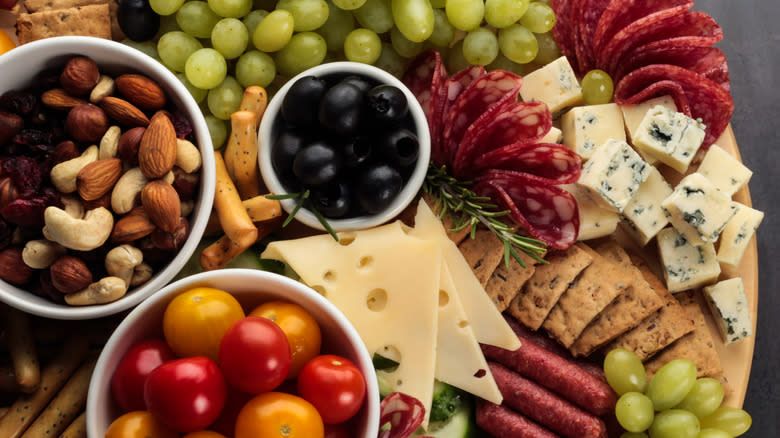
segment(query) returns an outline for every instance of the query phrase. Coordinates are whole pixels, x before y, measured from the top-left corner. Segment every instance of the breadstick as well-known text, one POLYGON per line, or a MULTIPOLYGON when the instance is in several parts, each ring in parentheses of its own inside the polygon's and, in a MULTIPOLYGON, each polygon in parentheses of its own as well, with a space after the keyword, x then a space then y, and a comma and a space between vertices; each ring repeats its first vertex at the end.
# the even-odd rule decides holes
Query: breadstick
POLYGON ((229 174, 237 187, 242 199, 248 199, 261 194, 258 160, 258 142, 255 113, 250 111, 236 111, 230 115, 231 125, 231 133, 224 154, 225 163, 229 174))
POLYGON ((202 251, 200 258, 201 267, 206 271, 220 269, 244 251, 251 245, 244 247, 231 240, 226 234, 202 251))
POLYGON ((255 242, 257 237, 257 230, 243 205, 238 192, 233 182, 228 175, 224 160, 220 153, 215 153, 216 175, 216 187, 214 205, 224 232, 236 245, 247 248, 255 242))
POLYGON ((35 391, 40 383, 40 366, 28 315, 19 310, 3 305, 0 309, 0 314, 5 322, 8 333, 8 345, 14 368, 17 383, 21 392, 30 393, 35 391))
POLYGON ((84 410, 86 404, 89 382, 93 372, 97 358, 93 358, 83 363, 51 402, 24 434, 21 438, 35 438, 58 437, 63 430, 84 410))
POLYGON ((59 438, 87 438, 86 427, 86 412, 82 412, 78 417, 76 417, 60 436, 59 438))
POLYGON ((22 394, 10 408, 9 413, 0 419, 0 437, 7 438, 19 438, 65 383, 85 358, 88 348, 88 344, 86 339, 77 334, 69 337, 65 342, 59 355, 52 360, 43 370, 41 377, 41 385, 33 394, 22 394))
POLYGON ((265 221, 276 218, 281 216, 281 207, 278 200, 267 199, 266 195, 260 195, 243 201, 243 204, 247 211, 252 221, 256 223, 265 221))
POLYGON ((250 86, 245 89, 242 98, 239 109, 243 111, 251 111, 255 113, 256 117, 256 124, 255 129, 259 126, 267 105, 268 97, 266 90, 259 86, 250 86))
POLYGON ((12 368, 6 367, 0 367, 0 392, 10 393, 20 391, 17 383, 15 374, 12 368))

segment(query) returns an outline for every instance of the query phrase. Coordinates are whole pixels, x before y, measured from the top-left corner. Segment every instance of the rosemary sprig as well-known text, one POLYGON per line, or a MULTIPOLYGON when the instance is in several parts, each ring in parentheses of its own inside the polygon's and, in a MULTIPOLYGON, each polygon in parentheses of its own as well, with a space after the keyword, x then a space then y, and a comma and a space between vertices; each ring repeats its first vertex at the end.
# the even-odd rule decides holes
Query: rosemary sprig
POLYGON ((423 187, 424 191, 432 196, 436 201, 433 210, 438 212, 441 219, 449 212, 454 219, 454 227, 449 231, 454 233, 470 226, 470 237, 474 239, 477 224, 481 223, 492 232, 504 244, 504 261, 508 268, 512 257, 522 266, 527 267, 520 255, 521 251, 540 263, 547 263, 541 256, 546 252, 546 245, 538 240, 518 234, 512 227, 500 219, 509 214, 509 210, 497 211, 497 205, 492 202, 491 198, 479 196, 470 189, 472 182, 458 180, 447 173, 446 166, 439 166, 432 163, 429 167, 423 187))
MULTIPOLYGON (((266 195, 266 198, 273 200, 298 199, 295 206, 283 223, 281 227, 286 227, 303 206, 304 202, 310 197, 310 190, 306 190, 301 192, 282 194, 272 194, 266 195)), ((313 213, 320 223, 333 238, 334 240, 339 241, 338 236, 327 220, 317 209, 309 205, 308 209, 313 213)))

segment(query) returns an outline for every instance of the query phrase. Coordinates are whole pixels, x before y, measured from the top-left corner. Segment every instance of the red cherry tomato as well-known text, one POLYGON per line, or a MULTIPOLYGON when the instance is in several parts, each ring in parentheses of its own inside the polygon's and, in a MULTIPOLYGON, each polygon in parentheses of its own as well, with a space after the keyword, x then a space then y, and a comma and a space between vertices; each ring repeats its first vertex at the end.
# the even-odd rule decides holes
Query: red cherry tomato
POLYGON ((349 423, 341 423, 337 424, 324 424, 324 438, 352 438, 350 426, 349 423))
POLYGON ((173 352, 163 340, 153 339, 138 343, 129 350, 122 359, 112 377, 111 385, 114 398, 124 411, 146 410, 146 405, 144 399, 144 384, 149 373, 163 363, 175 359, 173 352))
POLYGON ((322 355, 313 359, 306 364, 299 375, 297 387, 299 395, 315 406, 322 417, 324 422, 332 424, 345 422, 356 414, 362 405, 365 397, 366 387, 365 380, 359 369, 348 359, 334 355, 322 355))
POLYGON ((216 421, 212 423, 209 429, 229 437, 235 436, 235 425, 239 412, 254 395, 243 393, 229 386, 227 399, 222 411, 216 421))
POLYGON ((221 372, 216 363, 207 357, 200 356, 169 361, 159 366, 148 375, 144 388, 144 397, 148 409, 156 419, 168 427, 180 432, 191 432, 204 429, 216 420, 223 408, 226 400, 227 387, 221 372))
POLYGON ((224 335, 220 345, 219 358, 220 366, 228 382, 238 390, 252 394, 258 394, 270 391, 278 387, 286 378, 289 370, 291 357, 288 341, 281 328, 268 319, 254 316, 249 316, 236 321, 224 335))

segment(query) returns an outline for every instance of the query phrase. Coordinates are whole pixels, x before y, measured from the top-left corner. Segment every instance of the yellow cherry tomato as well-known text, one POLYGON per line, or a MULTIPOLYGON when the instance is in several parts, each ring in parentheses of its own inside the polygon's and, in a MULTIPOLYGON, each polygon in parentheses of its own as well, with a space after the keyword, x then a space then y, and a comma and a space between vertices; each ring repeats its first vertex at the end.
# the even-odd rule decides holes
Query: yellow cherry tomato
POLYGON ((302 398, 289 394, 277 392, 269 392, 257 396, 250 400, 240 411, 236 421, 235 438, 324 438, 324 425, 321 417, 314 406, 302 398))
POLYGON ((245 316, 242 307, 234 297, 225 291, 204 287, 199 287, 188 290, 177 296, 168 304, 163 317, 163 327, 164 337, 174 353, 179 357, 205 356, 217 361, 220 343, 224 334, 233 323, 245 316))
POLYGON ((7 52, 16 47, 16 45, 8 33, 4 30, 0 28, 0 55, 7 52))
POLYGON ((292 303, 281 301, 271 301, 261 305, 251 312, 249 316, 257 316, 269 319, 278 325, 286 335, 290 347, 291 357, 290 369, 287 378, 289 379, 297 377, 304 365, 310 360, 319 355, 321 347, 321 331, 315 319, 305 310, 300 306, 292 303))
POLYGON ((228 438, 223 435, 219 433, 212 431, 204 430, 206 431, 200 431, 189 433, 182 438, 228 438))
POLYGON ((105 438, 146 438, 150 437, 159 438, 178 438, 180 434, 165 427, 155 420, 149 412, 145 411, 134 411, 125 414, 113 421, 106 432, 105 438))

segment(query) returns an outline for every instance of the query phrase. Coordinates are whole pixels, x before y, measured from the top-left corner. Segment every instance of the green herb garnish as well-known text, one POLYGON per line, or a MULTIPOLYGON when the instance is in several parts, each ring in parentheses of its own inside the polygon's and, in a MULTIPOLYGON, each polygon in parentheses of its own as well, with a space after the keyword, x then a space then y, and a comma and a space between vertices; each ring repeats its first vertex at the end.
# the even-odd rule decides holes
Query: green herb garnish
MULTIPOLYGON (((310 197, 310 190, 306 190, 302 192, 272 195, 266 195, 266 198, 273 200, 297 199, 297 203, 283 223, 281 227, 286 227, 303 206, 304 202, 310 197)), ((310 206, 306 208, 313 213, 320 223, 333 238, 334 240, 339 241, 338 236, 327 220, 316 208, 310 206)))

